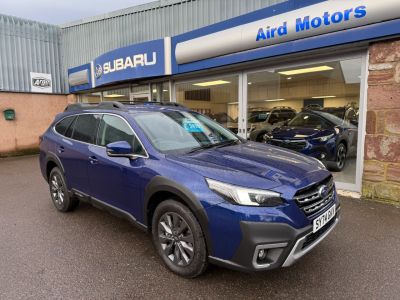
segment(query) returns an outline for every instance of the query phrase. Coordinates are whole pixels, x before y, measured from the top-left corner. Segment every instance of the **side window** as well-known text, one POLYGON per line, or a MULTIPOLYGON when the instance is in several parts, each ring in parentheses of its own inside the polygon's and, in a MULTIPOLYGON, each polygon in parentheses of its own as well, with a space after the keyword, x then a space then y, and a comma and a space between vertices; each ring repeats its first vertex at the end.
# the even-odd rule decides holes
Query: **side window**
POLYGON ((85 114, 83 115, 79 115, 74 123, 74 128, 72 136, 73 139, 83 142, 88 143, 94 144, 98 127, 101 117, 101 115, 89 114, 85 114))
POLYGON ((296 116, 296 112, 292 111, 289 111, 288 113, 288 117, 287 115, 288 119, 292 119, 296 116))
POLYGON ((279 122, 280 118, 279 120, 279 111, 275 111, 271 113, 271 115, 269 119, 269 123, 273 125, 274 124, 278 122, 279 122))
POLYGON ((62 120, 55 125, 55 131, 60 134, 63 135, 65 135, 67 131, 73 122, 75 118, 75 116, 69 116, 71 117, 67 117, 62 120))
POLYGON ((128 142, 132 146, 134 154, 145 155, 145 151, 136 137, 130 126, 122 119, 119 117, 108 115, 104 115, 101 121, 98 134, 98 145, 105 146, 111 143, 120 141, 124 141, 128 142))
POLYGON ((72 133, 73 135, 74 127, 77 119, 76 115, 72 123, 67 130, 65 134, 66 137, 71 138, 72 138, 72 133))

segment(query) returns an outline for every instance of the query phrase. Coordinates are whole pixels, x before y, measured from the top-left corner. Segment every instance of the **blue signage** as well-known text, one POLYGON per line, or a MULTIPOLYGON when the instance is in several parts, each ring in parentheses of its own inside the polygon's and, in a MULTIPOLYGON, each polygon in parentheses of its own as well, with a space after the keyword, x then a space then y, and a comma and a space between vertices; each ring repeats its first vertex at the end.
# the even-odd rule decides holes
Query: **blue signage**
POLYGON ((101 86, 107 84, 120 81, 161 76, 165 75, 164 39, 152 41, 120 48, 102 55, 94 60, 93 64, 94 68, 94 77, 95 87, 101 86))
MULTIPOLYGON (((321 17, 315 17, 311 19, 310 16, 306 16, 303 18, 296 18, 295 29, 296 32, 307 31, 318 28, 322 26, 329 26, 340 23, 350 21, 355 18, 356 19, 360 19, 366 17, 367 13, 367 6, 359 6, 355 8, 346 9, 343 11, 337 11, 332 14, 326 11, 321 17)), ((281 37, 290 34, 286 20, 281 26, 274 27, 268 26, 265 28, 260 28, 257 34, 256 41, 272 39, 276 37, 281 37)))
POLYGON ((91 69, 91 64, 90 63, 76 67, 68 69, 69 92, 73 93, 74 92, 91 89, 92 88, 91 69))

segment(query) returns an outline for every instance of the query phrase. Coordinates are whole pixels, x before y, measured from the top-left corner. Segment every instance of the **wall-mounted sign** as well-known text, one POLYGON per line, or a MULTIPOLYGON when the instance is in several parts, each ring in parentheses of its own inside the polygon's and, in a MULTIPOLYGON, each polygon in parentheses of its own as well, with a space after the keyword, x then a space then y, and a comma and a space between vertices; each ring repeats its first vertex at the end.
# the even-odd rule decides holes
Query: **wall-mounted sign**
POLYGON ((379 1, 374 0, 330 0, 278 15, 242 25, 214 33, 178 43, 175 52, 177 64, 183 64, 240 52, 324 34, 400 18, 400 0, 392 0, 379 1))
POLYGON ((41 73, 30 72, 30 74, 31 92, 44 93, 52 93, 52 78, 51 74, 41 73))
POLYGON ((165 43, 164 39, 161 39, 117 49, 102 55, 94 60, 93 65, 94 82, 96 87, 114 82, 142 78, 161 76, 166 74, 165 55, 165 43))

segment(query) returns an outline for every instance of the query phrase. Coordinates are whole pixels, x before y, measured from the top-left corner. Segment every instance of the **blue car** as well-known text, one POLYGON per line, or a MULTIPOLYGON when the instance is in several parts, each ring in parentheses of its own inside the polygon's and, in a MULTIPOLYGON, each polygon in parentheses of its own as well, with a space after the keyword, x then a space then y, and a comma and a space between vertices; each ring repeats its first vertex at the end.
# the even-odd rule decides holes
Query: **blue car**
POLYGON ((332 171, 338 172, 343 170, 346 164, 346 159, 351 156, 355 156, 357 150, 358 128, 349 122, 327 112, 310 110, 299 113, 290 121, 283 126, 276 128, 269 134, 265 134, 265 141, 270 144, 299 152, 318 159, 322 162, 332 171))
POLYGON ((146 103, 134 105, 125 105, 118 102, 103 103, 96 105, 73 104, 67 107, 66 111, 58 116, 41 138, 40 163, 42 173, 49 186, 51 199, 56 209, 62 212, 73 211, 81 201, 100 207, 129 220, 140 228, 151 233, 156 250, 167 267, 172 271, 182 276, 192 278, 202 274, 210 263, 247 271, 267 270, 290 266, 324 239, 338 223, 340 206, 332 176, 318 160, 280 148, 259 143, 247 142, 207 117, 175 104, 146 103))

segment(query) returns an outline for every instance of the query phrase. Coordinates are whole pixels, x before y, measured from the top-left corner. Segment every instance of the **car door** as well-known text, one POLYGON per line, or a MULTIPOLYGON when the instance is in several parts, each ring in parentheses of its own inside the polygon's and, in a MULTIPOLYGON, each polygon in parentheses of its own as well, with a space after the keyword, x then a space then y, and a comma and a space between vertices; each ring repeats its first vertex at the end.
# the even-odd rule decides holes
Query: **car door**
POLYGON ((142 215, 142 200, 146 183, 146 178, 148 178, 145 166, 147 155, 141 143, 136 136, 133 130, 126 120, 120 116, 114 115, 104 114, 100 123, 97 140, 97 145, 93 145, 89 147, 92 162, 89 167, 89 174, 91 190, 91 195, 97 200, 117 208, 128 212, 136 218, 142 215), (131 144, 136 158, 132 159, 124 157, 111 157, 107 155, 106 145, 119 141, 126 141, 131 144))
POLYGON ((63 138, 58 142, 56 150, 63 166, 68 187, 71 191, 72 189, 88 195, 90 191, 88 175, 89 156, 89 146, 95 143, 96 134, 101 116, 97 114, 82 114, 77 116, 66 132, 63 138))

